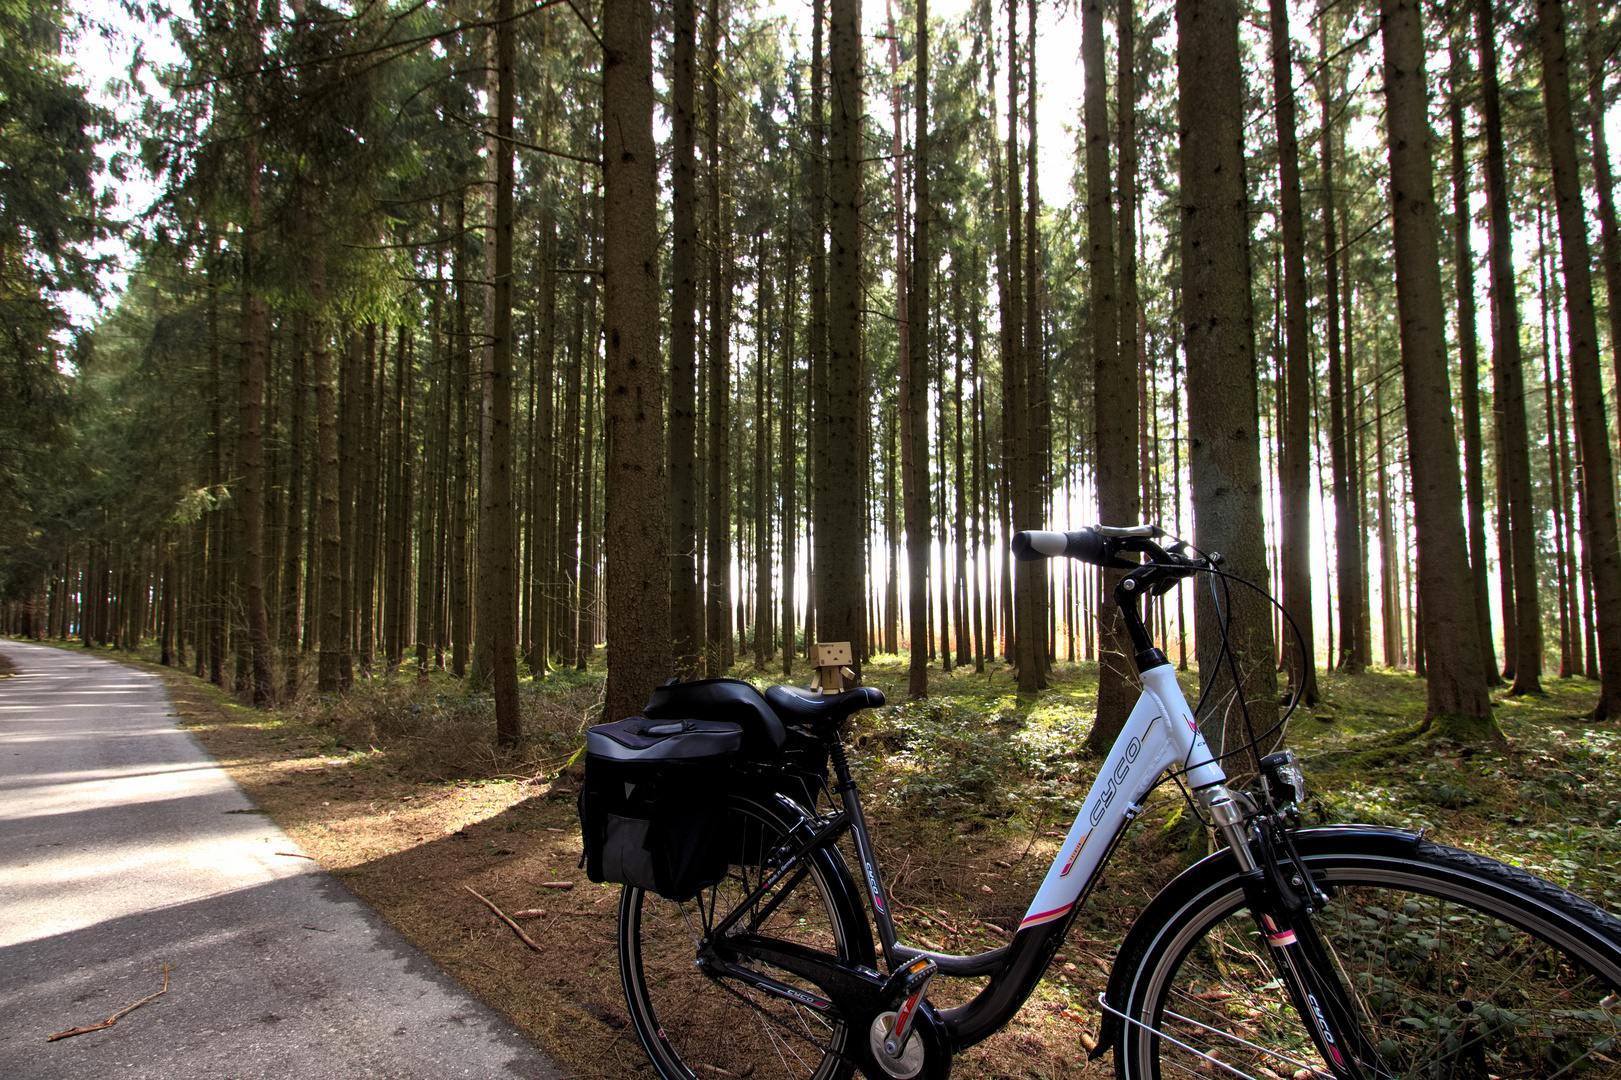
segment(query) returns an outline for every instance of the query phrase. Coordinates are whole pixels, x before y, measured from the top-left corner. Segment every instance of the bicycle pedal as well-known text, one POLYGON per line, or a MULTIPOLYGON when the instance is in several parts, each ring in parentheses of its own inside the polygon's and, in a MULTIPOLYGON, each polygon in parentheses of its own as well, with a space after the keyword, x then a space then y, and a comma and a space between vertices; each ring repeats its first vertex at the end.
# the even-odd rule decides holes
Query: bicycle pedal
POLYGON ((886 1009, 893 1009, 915 997, 925 990, 936 974, 938 969, 935 961, 926 957, 918 957, 892 973, 879 997, 886 1009))

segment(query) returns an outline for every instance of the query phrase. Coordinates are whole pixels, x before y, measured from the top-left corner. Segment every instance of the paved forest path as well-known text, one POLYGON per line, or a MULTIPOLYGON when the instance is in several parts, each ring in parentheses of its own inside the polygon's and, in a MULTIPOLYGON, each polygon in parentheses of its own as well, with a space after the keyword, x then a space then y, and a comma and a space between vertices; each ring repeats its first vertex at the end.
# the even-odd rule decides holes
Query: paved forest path
POLYGON ((0 679, 0 1075, 9 1080, 382 1080, 443 1080, 455 1077, 548 1079, 562 1074, 502 1018, 471 997, 310 860, 277 853, 297 851, 284 832, 261 814, 193 737, 179 728, 159 677, 72 651, 0 640, 17 675, 0 679), (169 991, 106 1029, 50 1043, 50 1033, 95 1024, 159 989, 168 966, 169 991))

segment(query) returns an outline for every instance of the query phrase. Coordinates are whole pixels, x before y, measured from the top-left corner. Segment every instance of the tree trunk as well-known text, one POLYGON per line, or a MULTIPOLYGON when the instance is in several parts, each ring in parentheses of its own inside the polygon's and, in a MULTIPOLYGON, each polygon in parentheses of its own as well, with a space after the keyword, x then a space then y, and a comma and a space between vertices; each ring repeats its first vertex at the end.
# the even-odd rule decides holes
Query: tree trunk
POLYGON ((672 177, 669 456, 670 496, 670 615, 675 673, 687 679, 698 675, 702 666, 700 646, 703 606, 698 587, 695 406, 697 266, 695 124, 697 6, 694 0, 674 0, 673 15, 671 124, 672 177))
POLYGON ((1542 632, 1536 563, 1538 533, 1531 489, 1528 436, 1518 303, 1511 249, 1512 226, 1498 88, 1495 30, 1493 26, 1492 0, 1477 0, 1476 12, 1481 60, 1481 87, 1487 145, 1486 184, 1491 215, 1489 256, 1491 264, 1495 366, 1498 377, 1495 403, 1501 420, 1501 464, 1506 474, 1517 636, 1511 694, 1541 693, 1542 632))
MULTIPOLYGON (((1100 0, 1087 0, 1082 10, 1082 60, 1084 68, 1084 112, 1093 383, 1094 457, 1099 520, 1107 526, 1135 525, 1142 515, 1138 472, 1139 386, 1134 350, 1122 347, 1123 322, 1118 311, 1115 274, 1115 224, 1113 215, 1106 96, 1107 76, 1100 0)), ((1099 678, 1096 719, 1086 741, 1094 753, 1106 753, 1125 723, 1137 696, 1132 677, 1134 650, 1111 592, 1127 572, 1107 569, 1104 575, 1107 596, 1099 611, 1099 678)), ((1121 96, 1122 118, 1136 106, 1121 96)), ((1121 73, 1129 61, 1122 52, 1121 73)), ((1135 340, 1134 324, 1126 340, 1135 340)))
POLYGON ((1286 0, 1269 0, 1274 103, 1279 149, 1280 232, 1282 245, 1285 347, 1283 449, 1279 487, 1282 508, 1279 538, 1283 609, 1293 622, 1296 634, 1285 643, 1291 699, 1311 707, 1318 699, 1313 651, 1315 638, 1312 595, 1310 517, 1311 393, 1303 218, 1301 203, 1292 52, 1286 0))
POLYGON ((309 275, 314 315, 311 320, 311 367, 316 393, 317 449, 319 464, 317 476, 319 507, 315 528, 319 557, 319 646, 318 691, 327 694, 339 693, 347 689, 347 649, 343 637, 339 495, 339 447, 337 405, 331 359, 323 317, 326 297, 324 251, 312 214, 308 236, 310 256, 309 275))
POLYGON ((731 288, 728 280, 732 255, 731 203, 723 197, 728 177, 721 136, 723 88, 719 84, 723 40, 726 36, 724 0, 710 7, 706 24, 709 79, 708 109, 711 243, 707 388, 708 436, 706 591, 707 602, 705 674, 712 678, 726 674, 732 621, 730 583, 731 567, 730 477, 731 401, 730 378, 731 288))
POLYGON ((607 348, 605 410, 607 441, 606 473, 608 678, 603 719, 616 720, 636 714, 671 668, 669 563, 665 556, 667 532, 663 383, 657 337, 659 280, 656 151, 653 137, 652 32, 653 14, 651 0, 608 0, 603 9, 604 76, 604 328, 607 348))
POLYGON ((289 475, 287 495, 287 534, 285 542, 281 605, 280 645, 283 671, 282 697, 289 701, 296 700, 300 687, 300 619, 303 551, 305 544, 304 501, 304 464, 308 454, 305 407, 308 394, 307 350, 309 339, 309 318, 303 314, 295 318, 290 394, 292 402, 291 430, 289 444, 289 475))
MULTIPOLYGON (((1039 99, 1036 64, 1037 0, 1029 0, 1026 6, 1027 32, 1026 124, 1029 138, 1025 160, 1027 192, 1025 209, 1024 352, 1027 410, 1030 420, 1027 429, 1026 514, 1023 528, 1038 530, 1046 528, 1046 511, 1050 493, 1051 421, 1051 398, 1045 351, 1045 331, 1043 315, 1041 249, 1039 228, 1040 200, 1038 182, 1037 108, 1039 99)), ((1020 572, 1025 574, 1033 633, 1036 688, 1045 688, 1053 650, 1048 560, 1020 562, 1020 572)))
POLYGON ((1426 726, 1449 720, 1476 736, 1495 729, 1481 659, 1462 512, 1462 492, 1448 370, 1428 113, 1424 36, 1418 0, 1381 0, 1385 94, 1403 379, 1423 637, 1426 644, 1427 692, 1426 726))
MULTIPOLYGON (((257 290, 258 259, 262 245, 260 171, 257 139, 249 136, 244 145, 248 220, 244 230, 242 310, 242 348, 238 427, 238 465, 242 476, 239 502, 242 516, 243 544, 239 563, 246 618, 248 643, 252 653, 252 697, 256 706, 267 707, 275 700, 272 646, 268 628, 262 564, 264 493, 262 470, 263 434, 261 428, 265 390, 266 308, 257 290)), ((257 43, 257 19, 249 17, 247 29, 257 43)), ((248 91, 247 110, 251 118, 256 108, 252 89, 248 91)))
POLYGON ((1566 296, 1572 388, 1584 464, 1583 546, 1593 577, 1601 683, 1599 699, 1592 714, 1597 723, 1621 715, 1621 545, 1618 541, 1617 514, 1591 282, 1591 261, 1569 95, 1569 78, 1561 0, 1538 0, 1538 38, 1543 70, 1543 87, 1566 296))
POLYGON ((931 253, 929 231, 931 213, 929 179, 927 0, 916 0, 914 97, 916 103, 913 166, 913 188, 916 200, 906 312, 906 366, 902 384, 902 481, 909 578, 909 699, 919 699, 928 696, 927 664, 930 639, 928 628, 930 567, 932 551, 932 514, 930 502, 928 392, 931 253))
POLYGON ((795 401, 794 378, 798 295, 795 271, 794 232, 789 230, 783 241, 783 263, 784 295, 782 331, 782 393, 779 420, 780 445, 779 468, 781 523, 779 532, 782 570, 781 627, 782 675, 792 676, 795 647, 795 616, 796 546, 798 534, 798 516, 796 476, 795 401))
POLYGON ((1450 90, 1448 102, 1454 206, 1454 271, 1456 279, 1460 398, 1464 447, 1463 453, 1471 575, 1484 676, 1489 686, 1501 684, 1493 641, 1489 596, 1488 557, 1486 548, 1483 464, 1485 459, 1480 411, 1474 265, 1470 236, 1472 222, 1469 207, 1469 178, 1465 144, 1461 96, 1464 77, 1462 43, 1454 38, 1451 53, 1450 90))
POLYGON ((495 701, 497 743, 505 748, 517 745, 522 735, 517 668, 517 590, 511 440, 513 347, 512 284, 514 153, 513 136, 515 97, 513 0, 497 0, 495 42, 497 118, 494 144, 493 317, 482 382, 481 465, 479 491, 479 618, 485 626, 489 652, 486 658, 495 701))
POLYGON ((1330 448, 1335 516, 1336 584, 1339 601, 1338 609, 1340 652, 1335 662, 1340 671, 1354 674, 1363 668, 1357 643, 1362 601, 1360 569, 1363 561, 1360 528, 1353 500, 1354 494, 1352 449, 1355 442, 1349 431, 1352 380, 1348 377, 1341 347, 1341 303, 1339 273, 1340 240, 1336 227, 1334 164, 1335 159, 1331 120, 1335 96, 1335 74, 1328 57, 1333 13, 1325 10, 1319 18, 1319 44, 1321 121, 1320 126, 1320 173, 1322 178, 1325 290, 1329 378, 1330 448))
POLYGON ((1621 229, 1618 225, 1613 192, 1613 178, 1606 133, 1605 55, 1599 21, 1597 0, 1586 0, 1586 57, 1589 99, 1588 114, 1600 226, 1602 258, 1607 294, 1609 341, 1616 373, 1621 376, 1621 229))
POLYGON ((860 419, 867 400, 861 353, 862 267, 860 224, 862 169, 861 126, 864 109, 861 61, 861 12, 858 0, 830 0, 832 89, 829 188, 832 272, 829 280, 827 378, 818 402, 819 426, 824 429, 825 449, 818 466, 816 557, 819 638, 829 641, 848 641, 857 647, 855 657, 858 673, 864 639, 865 575, 863 559, 864 506, 862 478, 865 471, 860 419))
MULTIPOLYGON (((1182 211, 1183 315, 1188 386, 1194 543, 1201 551, 1222 553, 1227 571, 1252 581, 1266 581, 1256 374, 1243 142, 1244 123, 1237 6, 1234 0, 1177 0, 1178 66, 1182 211)), ((1274 726, 1277 711, 1275 646, 1269 611, 1259 602, 1235 592, 1222 614, 1228 622, 1225 647, 1216 608, 1201 590, 1196 607, 1200 682, 1207 692, 1234 672, 1246 708, 1226 713, 1248 721, 1241 731, 1208 730, 1213 752, 1235 751, 1274 726), (1226 669, 1221 658, 1224 647, 1229 651, 1226 669)), ((1246 771, 1241 757, 1232 772, 1246 771)))

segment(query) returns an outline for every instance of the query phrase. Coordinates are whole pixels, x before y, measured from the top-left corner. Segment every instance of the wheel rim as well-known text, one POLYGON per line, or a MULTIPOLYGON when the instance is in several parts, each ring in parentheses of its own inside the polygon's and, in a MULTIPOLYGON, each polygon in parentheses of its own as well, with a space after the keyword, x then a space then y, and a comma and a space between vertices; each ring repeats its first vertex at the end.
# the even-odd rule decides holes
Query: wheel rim
MULTIPOLYGON (((1562 947, 1534 937, 1525 926, 1552 933, 1533 911, 1515 911, 1514 921, 1481 911, 1478 891, 1387 868, 1328 867, 1332 898, 1315 923, 1379 1059, 1362 1065, 1369 1076, 1485 1080, 1495 1077, 1621 1077, 1621 1014, 1605 981, 1562 947)), ((1138 1029, 1127 1041, 1154 1067, 1140 1076, 1251 1076, 1259 1080, 1330 1076, 1280 982, 1234 882, 1200 904, 1207 916, 1179 930, 1165 952, 1180 959, 1174 966, 1163 964, 1137 1001, 1158 1003, 1152 1030, 1138 1029)))
MULTIPOLYGON (((621 964, 627 999, 637 1031, 662 1076, 673 1079, 713 1080, 730 1076, 826 1080, 841 1070, 846 1027, 804 1006, 761 991, 737 979, 708 975, 698 964, 699 946, 713 925, 760 884, 764 856, 781 836, 779 825, 755 808, 734 809, 733 832, 743 850, 722 882, 681 904, 627 887, 621 906, 621 964)), ((811 870, 754 930, 850 960, 849 945, 827 891, 824 868, 812 859, 811 870)), ((786 971, 744 964, 772 978, 809 991, 815 989, 786 971)), ((774 891, 760 907, 770 906, 774 891)))

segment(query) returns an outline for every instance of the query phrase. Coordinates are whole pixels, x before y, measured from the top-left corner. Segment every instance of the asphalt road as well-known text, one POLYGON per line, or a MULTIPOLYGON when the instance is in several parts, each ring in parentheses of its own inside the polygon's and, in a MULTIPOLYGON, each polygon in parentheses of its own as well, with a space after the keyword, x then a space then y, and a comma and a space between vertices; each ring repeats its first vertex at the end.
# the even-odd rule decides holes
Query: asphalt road
POLYGON ((0 649, 21 674, 0 680, 0 1076, 8 1080, 443 1080, 455 1077, 551 1079, 562 1075, 532 1043, 462 989, 310 860, 276 853, 298 851, 286 834, 260 813, 192 736, 178 728, 160 678, 79 653, 6 641, 0 649), (167 966, 169 991, 103 1030, 48 1043, 49 1034, 98 1022, 161 988, 167 966))

